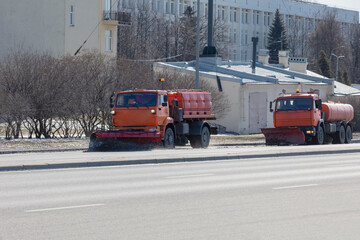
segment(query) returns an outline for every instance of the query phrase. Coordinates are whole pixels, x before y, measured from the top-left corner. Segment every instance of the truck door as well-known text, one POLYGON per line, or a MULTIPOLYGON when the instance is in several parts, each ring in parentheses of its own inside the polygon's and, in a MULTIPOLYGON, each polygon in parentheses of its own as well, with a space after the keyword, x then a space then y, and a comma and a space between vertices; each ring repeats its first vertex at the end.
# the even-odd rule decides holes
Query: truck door
POLYGON ((266 101, 267 97, 267 93, 265 92, 254 92, 249 94, 249 133, 261 133, 261 128, 266 128, 267 126, 267 103, 266 101))
POLYGON ((158 99, 157 113, 158 119, 158 125, 163 125, 163 124, 165 120, 169 115, 169 113, 168 100, 167 95, 159 94, 158 99))

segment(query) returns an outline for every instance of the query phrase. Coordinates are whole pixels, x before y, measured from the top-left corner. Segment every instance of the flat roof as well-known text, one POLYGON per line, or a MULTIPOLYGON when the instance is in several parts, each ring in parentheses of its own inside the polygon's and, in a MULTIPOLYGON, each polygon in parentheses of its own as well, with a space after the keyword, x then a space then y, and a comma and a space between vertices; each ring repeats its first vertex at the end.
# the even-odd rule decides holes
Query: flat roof
MULTIPOLYGON (((221 61, 219 57, 215 58, 201 58, 200 61, 199 68, 200 76, 214 78, 219 77, 223 81, 237 82, 241 84, 251 84, 255 85, 270 84, 289 84, 334 85, 334 95, 360 95, 360 90, 335 81, 308 70, 304 73, 290 71, 289 68, 284 68, 279 65, 265 65, 260 63, 256 63, 255 74, 252 72, 251 63, 247 62, 235 62, 221 61)), ((189 62, 158 62, 153 65, 174 70, 186 73, 193 73, 195 76, 195 61, 189 62)))

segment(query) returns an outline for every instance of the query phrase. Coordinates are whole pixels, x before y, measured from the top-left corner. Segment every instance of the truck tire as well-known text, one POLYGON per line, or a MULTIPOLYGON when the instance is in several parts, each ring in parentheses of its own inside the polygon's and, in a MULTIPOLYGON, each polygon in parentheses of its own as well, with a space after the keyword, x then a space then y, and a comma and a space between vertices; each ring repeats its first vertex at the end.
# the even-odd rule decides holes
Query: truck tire
POLYGON ((201 135, 199 136, 191 136, 190 141, 191 146, 194 148, 206 148, 209 146, 210 138, 210 131, 208 127, 204 126, 201 131, 201 135))
POLYGON ((345 127, 342 125, 341 124, 339 131, 335 133, 334 143, 340 144, 344 144, 345 142, 346 135, 345 131, 345 127))
POLYGON ((352 139, 352 129, 350 125, 347 125, 345 135, 345 143, 351 143, 352 139))
POLYGON ((164 147, 168 149, 170 149, 174 148, 175 144, 174 130, 173 132, 172 128, 168 127, 165 132, 164 139, 164 147))
POLYGON ((314 140, 314 144, 321 145, 324 143, 325 137, 324 130, 322 126, 320 126, 316 134, 316 135, 313 140, 314 140))

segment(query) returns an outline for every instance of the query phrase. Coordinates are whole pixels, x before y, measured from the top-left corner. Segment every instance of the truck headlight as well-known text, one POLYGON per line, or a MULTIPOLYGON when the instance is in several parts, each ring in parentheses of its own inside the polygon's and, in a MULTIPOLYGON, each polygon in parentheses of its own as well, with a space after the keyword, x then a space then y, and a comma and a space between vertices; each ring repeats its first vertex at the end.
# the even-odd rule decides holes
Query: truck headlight
POLYGON ((149 132, 156 132, 156 128, 151 128, 150 127, 149 132))
POLYGON ((156 112, 153 108, 151 111, 152 114, 155 114, 156 112))
POLYGON ((113 115, 115 115, 115 111, 113 109, 110 113, 113 115))

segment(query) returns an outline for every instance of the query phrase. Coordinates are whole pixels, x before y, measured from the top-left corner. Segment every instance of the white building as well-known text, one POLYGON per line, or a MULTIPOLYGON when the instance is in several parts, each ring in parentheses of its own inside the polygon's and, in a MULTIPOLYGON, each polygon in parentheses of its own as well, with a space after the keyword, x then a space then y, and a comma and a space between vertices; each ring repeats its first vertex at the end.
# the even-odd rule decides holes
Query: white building
MULTIPOLYGON (((269 102, 275 100, 284 89, 287 93, 294 92, 298 89, 302 92, 306 92, 315 89, 319 90, 321 99, 325 101, 334 96, 360 95, 359 90, 324 77, 310 71, 306 70, 307 64, 306 58, 288 58, 284 61, 289 63, 289 68, 285 68, 272 66, 265 63, 257 63, 256 66, 255 74, 252 73, 251 63, 247 63, 223 61, 219 58, 204 57, 200 59, 200 78, 217 88, 217 78, 221 79, 222 88, 230 103, 230 109, 225 116, 217 117, 217 123, 226 127, 227 131, 243 134, 256 133, 260 133, 260 129, 273 127, 273 117, 269 110, 269 102)), ((162 73, 168 71, 176 72, 185 76, 195 76, 195 61, 187 63, 179 62, 154 63, 154 71, 162 73)))
MULTIPOLYGON (((276 9, 280 9, 279 10, 287 31, 288 38, 293 39, 292 45, 297 47, 295 55, 299 56, 308 49, 301 49, 300 42, 306 41, 308 35, 313 32, 318 21, 329 12, 335 12, 338 20, 341 24, 341 29, 345 35, 349 33, 352 24, 359 23, 359 12, 355 11, 329 7, 325 5, 312 3, 300 0, 214 0, 214 16, 228 25, 228 36, 232 43, 229 47, 230 59, 234 61, 247 61, 251 59, 252 52, 251 37, 259 37, 259 44, 258 49, 266 49, 268 32, 273 20, 276 9)), ((182 16, 186 8, 190 5, 196 12, 197 0, 119 0, 119 7, 122 9, 134 10, 145 6, 158 14, 170 17, 178 17, 182 16)), ((208 6, 207 7, 208 0, 200 0, 200 16, 207 16, 208 6)))

